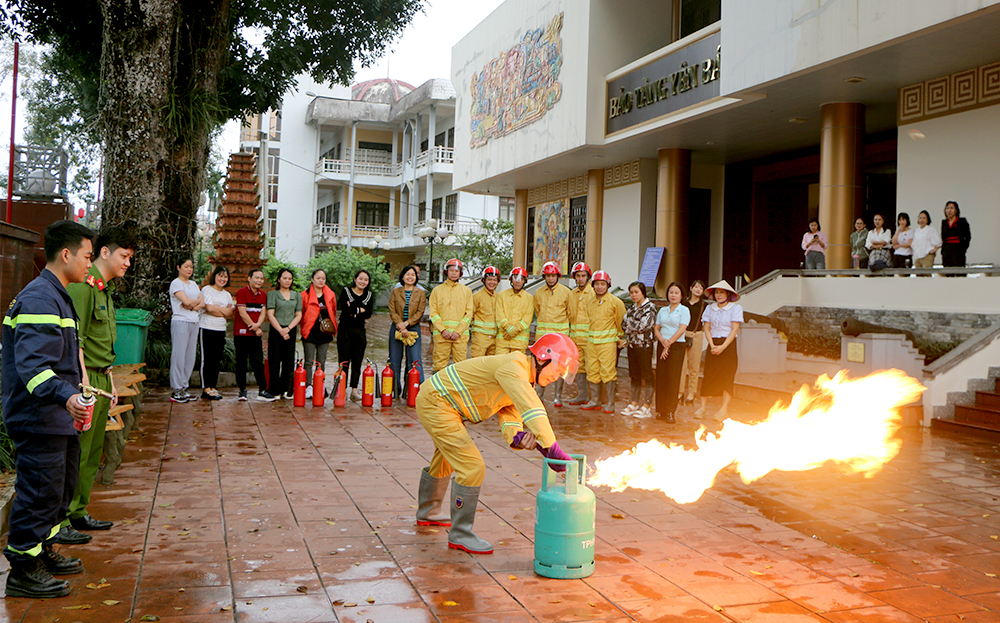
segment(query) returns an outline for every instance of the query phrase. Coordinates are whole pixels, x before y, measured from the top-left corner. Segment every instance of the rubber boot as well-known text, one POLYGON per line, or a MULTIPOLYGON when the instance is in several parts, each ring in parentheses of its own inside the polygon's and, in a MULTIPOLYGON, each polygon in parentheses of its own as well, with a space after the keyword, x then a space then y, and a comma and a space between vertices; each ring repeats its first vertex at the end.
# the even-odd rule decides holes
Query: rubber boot
POLYGON ((436 478, 430 475, 426 467, 422 469, 419 487, 418 500, 418 509, 416 514, 417 526, 451 526, 450 517, 441 514, 441 505, 447 494, 448 485, 451 480, 450 476, 442 478, 436 478))
POLYGON ((69 575, 81 573, 85 570, 82 562, 79 558, 67 557, 55 551, 51 542, 43 544, 43 551, 38 557, 44 568, 52 575, 69 575))
POLYGON ((554 396, 553 403, 554 407, 562 407, 563 405, 562 398, 561 398, 564 385, 564 381, 562 378, 558 378, 554 383, 554 396))
POLYGON ((613 414, 615 411, 615 401, 616 379, 605 384, 605 388, 607 393, 607 402, 604 404, 603 409, 604 413, 613 414))
POLYGON ((39 558, 33 558, 29 561, 11 561, 11 568, 6 583, 5 594, 10 597, 43 598, 51 598, 62 597, 70 594, 70 587, 67 581, 54 578, 45 568, 39 558))
POLYGON ((574 406, 586 404, 589 401, 588 386, 585 375, 581 373, 576 380, 577 393, 576 397, 566 403, 574 406))
POLYGON ((589 383, 590 400, 580 408, 584 410, 595 410, 600 408, 600 399, 601 383, 589 383))
POLYGON ((474 554, 493 554, 493 545, 478 537, 472 530, 481 487, 468 487, 455 482, 452 487, 451 526, 448 547, 474 554))

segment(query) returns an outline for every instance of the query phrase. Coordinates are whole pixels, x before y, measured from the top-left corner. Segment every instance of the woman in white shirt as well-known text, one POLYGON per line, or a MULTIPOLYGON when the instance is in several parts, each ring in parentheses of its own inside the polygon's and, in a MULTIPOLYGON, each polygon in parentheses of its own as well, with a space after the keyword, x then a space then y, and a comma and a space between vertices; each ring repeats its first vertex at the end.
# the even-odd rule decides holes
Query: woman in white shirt
POLYGON ((222 398, 216 387, 225 345, 225 340, 228 321, 233 318, 235 309, 233 298, 224 288, 229 282, 229 270, 221 265, 215 267, 208 280, 209 285, 204 286, 200 292, 205 304, 205 311, 199 317, 201 357, 200 373, 203 391, 200 398, 208 400, 221 400, 222 398))
POLYGON ((869 267, 871 267, 877 262, 883 262, 887 268, 892 265, 892 256, 891 252, 892 238, 892 231, 884 228, 884 219, 881 214, 875 214, 873 218, 874 228, 869 231, 866 241, 866 247, 869 251, 869 267))
POLYGON ((724 279, 710 287, 705 293, 715 302, 704 310, 702 318, 703 328, 709 347, 707 352, 700 398, 701 406, 694 414, 696 418, 704 415, 707 407, 707 397, 722 395, 722 404, 720 409, 715 415, 716 420, 725 420, 733 391, 735 374, 738 367, 738 357, 735 339, 744 320, 742 307, 736 303, 740 296, 724 279))
POLYGON ((170 302, 172 311, 171 322, 171 344, 170 383, 173 390, 169 401, 181 403, 197 399, 187 391, 191 374, 193 370, 196 354, 199 323, 199 316, 205 306, 197 284, 190 280, 194 270, 194 265, 192 259, 184 257, 177 263, 177 277, 169 285, 170 302))
POLYGON ((928 212, 924 210, 918 214, 918 227, 915 231, 911 246, 914 268, 933 268, 937 251, 942 245, 941 237, 935 228, 930 224, 931 220, 928 212))
POLYGON ((912 251, 911 246, 914 235, 914 230, 910 228, 910 219, 908 213, 900 212, 897 218, 897 230, 892 239, 893 257, 893 268, 908 268, 907 263, 912 261, 912 251))

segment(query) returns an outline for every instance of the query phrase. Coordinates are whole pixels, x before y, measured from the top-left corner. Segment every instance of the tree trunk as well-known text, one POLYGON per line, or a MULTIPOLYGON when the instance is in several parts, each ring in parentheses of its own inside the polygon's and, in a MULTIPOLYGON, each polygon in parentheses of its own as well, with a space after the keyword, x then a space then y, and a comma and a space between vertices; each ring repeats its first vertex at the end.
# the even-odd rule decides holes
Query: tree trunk
POLYGON ((125 279, 125 295, 132 301, 162 301, 179 260, 191 256, 196 232, 196 213, 206 186, 206 170, 212 131, 225 116, 217 107, 217 81, 228 53, 230 0, 142 0, 99 0, 104 23, 100 115, 104 147, 104 198, 101 206, 104 225, 127 225, 139 240, 132 265, 125 279))

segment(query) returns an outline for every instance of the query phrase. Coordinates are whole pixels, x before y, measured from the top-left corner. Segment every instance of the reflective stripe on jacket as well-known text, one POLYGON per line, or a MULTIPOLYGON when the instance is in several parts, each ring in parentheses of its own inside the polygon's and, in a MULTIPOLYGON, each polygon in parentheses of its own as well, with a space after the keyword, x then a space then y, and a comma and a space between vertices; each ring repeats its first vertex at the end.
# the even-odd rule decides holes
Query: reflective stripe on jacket
POLYGON ((455 281, 448 280, 434 288, 430 295, 429 304, 430 319, 433 327, 433 335, 439 335, 447 329, 462 334, 468 332, 473 313, 472 292, 470 288, 455 281))
POLYGON ((497 329, 496 302, 497 296, 495 292, 491 292, 485 287, 484 287, 473 295, 473 311, 471 325, 471 331, 488 335, 492 337, 496 335, 497 329))
POLYGON ((588 313, 590 320, 590 343, 595 344, 604 344, 616 342, 624 338, 624 333, 622 325, 626 310, 623 302, 616 296, 607 293, 602 297, 591 300, 588 309, 588 313))
POLYGON ((575 299, 576 309, 576 313, 571 323, 571 336, 575 342, 587 341, 589 337, 590 325, 588 311, 590 302, 595 296, 592 285, 588 282, 583 288, 578 287, 571 289, 571 297, 575 299))
POLYGON ((554 287, 549 288, 547 284, 536 291, 534 297, 534 307, 537 318, 536 331, 536 338, 548 333, 559 333, 570 336, 570 323, 576 316, 576 308, 575 299, 568 288, 560 283, 556 283, 554 287))

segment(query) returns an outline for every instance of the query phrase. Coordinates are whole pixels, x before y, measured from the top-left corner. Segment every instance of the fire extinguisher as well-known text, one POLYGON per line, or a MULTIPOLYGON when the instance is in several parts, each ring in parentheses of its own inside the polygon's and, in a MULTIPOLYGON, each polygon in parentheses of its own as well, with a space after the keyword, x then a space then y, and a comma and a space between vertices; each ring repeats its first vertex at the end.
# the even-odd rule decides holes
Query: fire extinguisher
POLYGON ((344 407, 346 404, 346 385, 347 367, 350 362, 341 362, 341 363, 334 381, 334 407, 344 407))
POLYGON ((381 375, 381 407, 391 407, 393 402, 394 376, 388 360, 381 375))
POLYGON ((298 365, 294 373, 293 386, 293 406, 298 407, 305 407, 306 373, 303 366, 303 360, 299 360, 298 365))
POLYGON ((363 385, 361 406, 366 407, 372 407, 374 403, 375 387, 375 378, 376 374, 373 369, 373 365, 370 359, 366 359, 368 365, 365 368, 362 373, 362 385, 363 385))
POLYGON ((419 391, 420 383, 420 372, 418 368, 420 364, 419 362, 414 362, 407 376, 407 407, 415 407, 417 395, 419 391))
POLYGON ((312 402, 313 406, 320 407, 324 406, 325 396, 325 373, 323 369, 323 366, 316 362, 316 369, 313 376, 313 393, 312 402))

